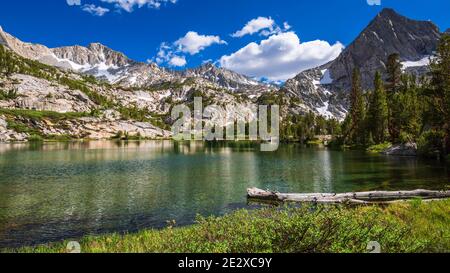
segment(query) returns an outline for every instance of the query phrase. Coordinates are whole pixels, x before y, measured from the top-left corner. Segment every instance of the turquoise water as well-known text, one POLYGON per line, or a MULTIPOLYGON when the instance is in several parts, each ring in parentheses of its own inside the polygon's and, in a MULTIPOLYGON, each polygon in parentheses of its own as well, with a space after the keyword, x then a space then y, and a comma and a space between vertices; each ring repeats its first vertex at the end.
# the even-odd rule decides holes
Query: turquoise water
POLYGON ((143 228, 164 227, 167 220, 176 220, 179 225, 191 224, 197 215, 221 215, 247 206, 246 189, 252 187, 277 190, 281 192, 340 192, 370 190, 390 190, 423 188, 432 189, 448 188, 450 180, 450 166, 433 161, 423 161, 413 158, 387 157, 352 151, 335 151, 324 148, 309 148, 291 144, 282 145, 276 153, 261 153, 258 146, 247 144, 205 144, 200 142, 178 143, 169 141, 115 142, 102 142, 29 144, 0 144, 0 247, 13 247, 36 244, 83 236, 89 234, 98 234, 110 232, 133 232, 143 228))

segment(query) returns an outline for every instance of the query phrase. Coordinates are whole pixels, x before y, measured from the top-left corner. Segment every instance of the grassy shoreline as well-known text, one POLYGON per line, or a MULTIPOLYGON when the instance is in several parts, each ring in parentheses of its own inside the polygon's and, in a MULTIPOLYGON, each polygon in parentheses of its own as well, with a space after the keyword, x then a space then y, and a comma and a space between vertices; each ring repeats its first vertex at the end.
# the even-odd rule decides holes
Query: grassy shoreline
MULTIPOLYGON (((440 201, 424 202, 417 200, 390 205, 385 207, 373 206, 350 207, 340 206, 306 206, 299 208, 270 208, 253 211, 241 210, 222 217, 198 218, 197 224, 186 227, 168 227, 162 230, 144 230, 135 234, 111 234, 99 236, 88 236, 79 240, 83 253, 135 253, 282 253, 325 253, 332 252, 345 253, 366 252, 367 242, 376 241, 381 244, 382 252, 408 253, 415 252, 450 252, 450 199, 440 201)), ((66 253, 67 241, 39 246, 18 249, 2 250, 0 252, 39 253, 66 253)))

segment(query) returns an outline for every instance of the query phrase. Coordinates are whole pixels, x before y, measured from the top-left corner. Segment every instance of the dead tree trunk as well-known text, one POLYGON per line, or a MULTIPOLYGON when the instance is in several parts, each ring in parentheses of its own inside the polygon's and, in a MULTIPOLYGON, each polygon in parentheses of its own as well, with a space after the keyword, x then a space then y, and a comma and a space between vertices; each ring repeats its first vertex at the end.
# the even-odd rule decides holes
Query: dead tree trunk
POLYGON ((247 189, 248 199, 256 199, 270 201, 288 202, 309 203, 340 204, 340 203, 359 204, 385 204, 419 198, 425 200, 430 200, 450 198, 450 191, 433 191, 425 190, 403 191, 381 191, 361 192, 334 194, 322 193, 300 194, 295 193, 291 194, 281 193, 263 190, 255 188, 247 189))

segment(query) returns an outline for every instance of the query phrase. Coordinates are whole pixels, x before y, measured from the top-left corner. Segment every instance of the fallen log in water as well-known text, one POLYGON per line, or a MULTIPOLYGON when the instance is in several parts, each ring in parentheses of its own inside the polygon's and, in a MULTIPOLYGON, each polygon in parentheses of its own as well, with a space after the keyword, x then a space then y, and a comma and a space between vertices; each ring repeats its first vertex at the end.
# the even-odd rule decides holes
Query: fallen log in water
POLYGON ((381 191, 361 192, 334 194, 319 193, 303 194, 297 194, 295 193, 291 194, 281 193, 258 189, 259 188, 251 188, 247 190, 248 198, 269 201, 308 203, 340 204, 338 203, 361 204, 385 204, 419 198, 423 200, 435 200, 439 199, 450 198, 450 191, 433 191, 425 190, 403 191, 381 191))

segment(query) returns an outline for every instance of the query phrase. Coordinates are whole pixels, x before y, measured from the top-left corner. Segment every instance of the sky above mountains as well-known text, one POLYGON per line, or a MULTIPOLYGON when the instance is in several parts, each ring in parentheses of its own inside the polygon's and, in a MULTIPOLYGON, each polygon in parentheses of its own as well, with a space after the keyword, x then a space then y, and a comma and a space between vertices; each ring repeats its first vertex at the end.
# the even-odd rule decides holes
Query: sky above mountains
POLYGON ((292 77, 301 71, 327 62, 337 57, 340 53, 384 7, 394 8, 400 14, 417 20, 430 20, 436 23, 443 31, 450 27, 447 13, 450 9, 450 0, 314 0, 121 0, 41 0, 37 1, 0 1, 0 25, 8 32, 24 41, 44 44, 50 47, 73 45, 87 45, 92 42, 99 42, 124 53, 131 58, 140 61, 153 61, 162 66, 178 69, 198 66, 205 62, 211 62, 249 76, 277 81, 282 81, 292 77))

